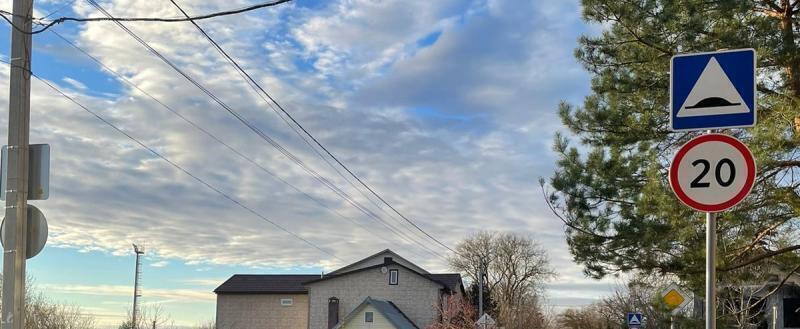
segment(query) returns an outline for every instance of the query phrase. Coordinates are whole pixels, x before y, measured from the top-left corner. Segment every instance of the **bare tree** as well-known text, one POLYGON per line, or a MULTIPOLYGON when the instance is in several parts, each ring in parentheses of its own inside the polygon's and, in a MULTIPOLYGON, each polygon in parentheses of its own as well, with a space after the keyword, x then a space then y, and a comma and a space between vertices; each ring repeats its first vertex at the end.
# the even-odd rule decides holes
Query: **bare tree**
POLYGON ((545 309, 541 302, 540 298, 536 295, 528 295, 520 298, 513 306, 501 306, 498 311, 497 319, 504 329, 547 329, 553 327, 552 319, 546 314, 545 309))
POLYGON ((440 315, 438 321, 427 326, 426 329, 477 329, 475 324, 476 316, 476 311, 466 298, 461 298, 456 295, 454 295, 444 301, 443 305, 434 305, 440 315))
MULTIPOLYGON (((161 304, 151 304, 149 305, 144 305, 138 310, 137 321, 137 325, 133 326, 130 320, 124 322, 117 328, 122 329, 170 329, 175 327, 174 322, 166 312, 161 304)), ((130 309, 128 312, 128 318, 131 318, 130 309)))
POLYGON ((561 314, 557 321, 559 327, 567 329, 608 329, 617 328, 613 322, 609 322, 599 310, 599 306, 597 304, 578 309, 568 309, 561 314))
POLYGON ((539 324, 531 327, 532 323, 544 323, 545 316, 539 301, 543 283, 552 278, 555 273, 550 267, 546 251, 542 248, 530 237, 509 233, 479 232, 457 245, 456 254, 449 261, 451 267, 465 274, 472 282, 478 282, 482 268, 486 269, 484 274, 486 292, 496 304, 497 310, 486 310, 496 317, 502 325, 509 329, 520 328, 540 328, 539 324))
MULTIPOLYGON (((90 329, 95 327, 94 318, 90 315, 83 313, 80 307, 56 302, 48 299, 36 287, 32 279, 29 277, 26 284, 25 309, 26 329, 90 329)), ((0 273, 0 286, 2 286, 3 278, 0 273)), ((2 299, 2 289, 0 289, 0 302, 2 299)))

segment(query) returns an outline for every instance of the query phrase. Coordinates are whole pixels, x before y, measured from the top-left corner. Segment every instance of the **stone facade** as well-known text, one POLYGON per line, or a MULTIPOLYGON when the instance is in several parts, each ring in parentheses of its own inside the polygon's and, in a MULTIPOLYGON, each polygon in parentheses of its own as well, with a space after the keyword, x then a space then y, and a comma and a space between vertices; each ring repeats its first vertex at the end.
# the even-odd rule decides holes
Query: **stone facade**
POLYGON ((438 317, 436 306, 441 302, 442 286, 428 279, 395 264, 386 265, 388 270, 384 274, 379 267, 307 284, 310 305, 309 312, 309 329, 327 329, 328 303, 329 298, 334 297, 339 298, 339 319, 343 319, 368 297, 391 301, 420 328, 424 328, 438 317), (389 285, 389 270, 398 269, 399 276, 398 285, 389 285))
POLYGON ((222 329, 308 329, 308 312, 309 308, 308 295, 302 294, 217 294, 217 328, 222 329), (292 299, 292 306, 281 305, 281 299, 292 299))

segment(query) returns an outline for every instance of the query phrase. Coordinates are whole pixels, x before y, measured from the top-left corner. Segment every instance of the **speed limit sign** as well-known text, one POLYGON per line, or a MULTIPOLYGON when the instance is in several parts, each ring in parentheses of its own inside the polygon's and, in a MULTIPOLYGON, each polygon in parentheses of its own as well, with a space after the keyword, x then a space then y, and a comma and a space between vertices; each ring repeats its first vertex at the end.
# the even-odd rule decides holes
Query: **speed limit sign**
POLYGON ((677 197, 684 203, 694 209, 704 212, 720 212, 732 207, 741 202, 750 192, 754 184, 756 172, 756 166, 753 156, 748 147, 736 138, 721 134, 706 134, 693 139, 681 147, 673 159, 669 174, 670 184, 677 197))

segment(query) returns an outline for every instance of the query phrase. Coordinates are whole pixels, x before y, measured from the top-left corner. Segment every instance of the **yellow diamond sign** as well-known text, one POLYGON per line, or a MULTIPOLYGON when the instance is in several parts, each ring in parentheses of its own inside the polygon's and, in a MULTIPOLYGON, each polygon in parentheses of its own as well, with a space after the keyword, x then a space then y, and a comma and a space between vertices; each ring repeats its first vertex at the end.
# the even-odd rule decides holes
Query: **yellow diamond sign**
POLYGON ((675 312, 679 312, 679 310, 685 306, 690 302, 689 297, 690 296, 681 290, 680 286, 675 283, 671 283, 666 289, 662 290, 661 296, 663 302, 667 307, 675 312))
POLYGON ((672 309, 676 308, 680 306, 684 303, 685 299, 677 290, 673 289, 671 290, 670 290, 664 295, 663 300, 666 305, 671 309, 672 309))

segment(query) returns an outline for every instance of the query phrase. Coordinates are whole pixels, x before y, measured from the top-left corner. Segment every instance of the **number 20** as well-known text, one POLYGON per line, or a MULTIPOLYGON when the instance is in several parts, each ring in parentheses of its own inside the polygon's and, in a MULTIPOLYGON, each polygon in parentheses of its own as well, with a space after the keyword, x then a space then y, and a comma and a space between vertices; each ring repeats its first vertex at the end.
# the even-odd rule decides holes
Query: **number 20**
MULTIPOLYGON (((727 158, 724 158, 718 162, 715 167, 715 179, 718 184, 723 187, 728 187, 734 182, 736 173, 735 167, 733 161, 727 158), (723 180, 721 170, 723 165, 727 165, 730 172, 729 176, 727 180, 723 180)), ((701 173, 691 182, 690 187, 693 188, 706 188, 710 187, 710 182, 702 182, 703 178, 707 175, 711 166, 710 161, 703 159, 699 159, 692 162, 692 166, 696 168, 699 164, 703 166, 701 173)))

